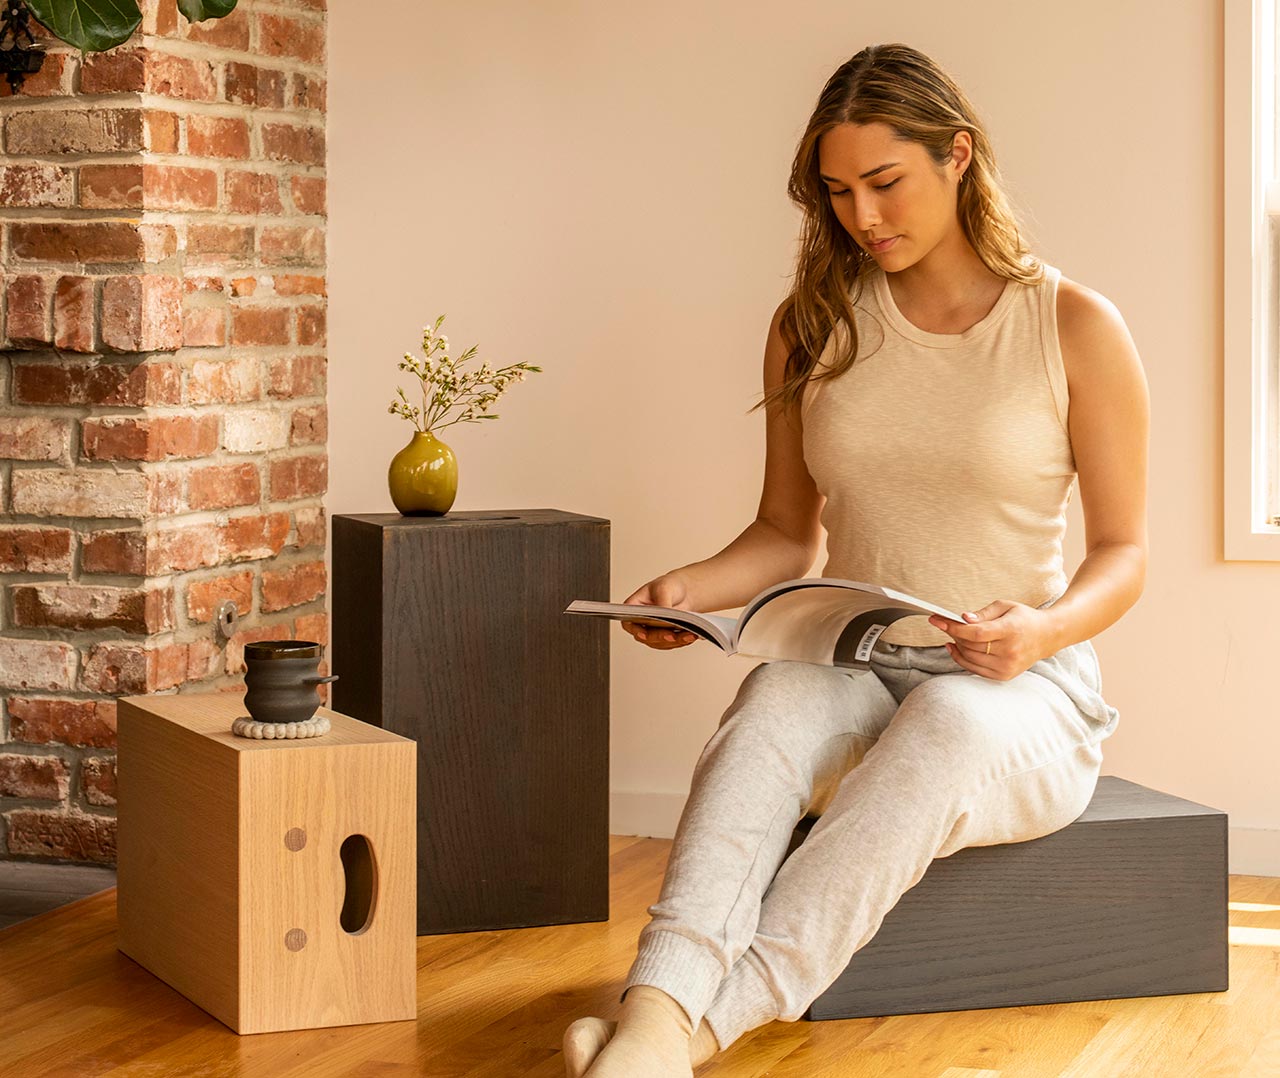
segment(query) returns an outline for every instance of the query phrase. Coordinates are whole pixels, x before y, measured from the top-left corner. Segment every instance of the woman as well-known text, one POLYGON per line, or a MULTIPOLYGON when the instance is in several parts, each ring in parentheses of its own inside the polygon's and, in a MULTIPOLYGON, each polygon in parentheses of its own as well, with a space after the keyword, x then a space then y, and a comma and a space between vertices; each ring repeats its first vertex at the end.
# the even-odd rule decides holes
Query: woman
MULTIPOLYGON (((579 1019, 564 1034, 567 1072, 595 1078, 685 1074, 752 1028, 776 1019, 794 1022, 840 973, 931 862, 964 847, 1030 840, 1069 825, 1088 805, 1118 712, 1101 697, 1101 674, 1090 638, 1116 622, 1140 597, 1145 578, 1148 396, 1142 365, 1123 320, 1111 302, 1028 255, 1000 186, 991 146, 970 102, 933 60, 903 44, 867 47, 837 70, 825 87, 795 157, 788 192, 806 213, 796 286, 774 314, 764 353, 767 461, 758 518, 722 552, 649 581, 625 601, 701 610, 735 609, 771 583, 807 574, 828 532, 827 576, 875 581, 962 612, 963 622, 923 616, 897 620, 880 636, 865 675, 793 661, 760 664, 749 673, 698 761, 661 890, 623 990, 620 1022, 579 1019), (1079 479, 1088 553, 1068 585, 1061 566, 1065 508, 1079 479), (794 826, 804 814, 820 816, 803 844, 783 863, 794 826)), ((623 622, 634 638, 658 650, 688 645, 693 635, 623 622)))

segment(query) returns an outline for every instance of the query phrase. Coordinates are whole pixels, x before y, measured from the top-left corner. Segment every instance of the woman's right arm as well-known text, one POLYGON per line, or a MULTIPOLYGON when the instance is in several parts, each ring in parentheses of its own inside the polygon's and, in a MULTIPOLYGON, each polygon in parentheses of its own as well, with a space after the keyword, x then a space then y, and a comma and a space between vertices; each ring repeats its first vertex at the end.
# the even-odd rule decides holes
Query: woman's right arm
MULTIPOLYGON (((766 405, 766 458, 763 488, 756 519, 731 543, 712 557, 678 568, 644 585, 623 602, 652 603, 705 612, 739 608, 768 586, 806 574, 821 548, 820 512, 826 499, 819 493, 803 459, 801 419, 797 408, 784 416, 780 402, 766 405), (656 596, 680 596, 681 602, 664 601, 656 596)), ((780 330, 785 301, 775 312, 768 333, 764 358, 764 388, 768 391, 782 384, 789 350, 780 330)), ((623 622, 623 626, 639 640, 658 646, 678 646, 696 639, 690 634, 623 622)))

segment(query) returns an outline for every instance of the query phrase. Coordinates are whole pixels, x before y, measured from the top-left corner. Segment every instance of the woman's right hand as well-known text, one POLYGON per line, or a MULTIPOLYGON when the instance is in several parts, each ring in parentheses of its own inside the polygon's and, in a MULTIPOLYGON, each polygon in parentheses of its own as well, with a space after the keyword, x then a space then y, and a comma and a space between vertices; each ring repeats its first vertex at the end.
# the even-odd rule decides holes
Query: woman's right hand
MULTIPOLYGON (((629 604, 642 604, 688 610, 692 609, 687 600, 687 584, 677 572, 662 575, 647 583, 622 602, 629 604)), ((686 646, 699 638, 694 633, 674 627, 648 625, 622 620, 621 626, 638 641, 656 649, 665 650, 686 646)))

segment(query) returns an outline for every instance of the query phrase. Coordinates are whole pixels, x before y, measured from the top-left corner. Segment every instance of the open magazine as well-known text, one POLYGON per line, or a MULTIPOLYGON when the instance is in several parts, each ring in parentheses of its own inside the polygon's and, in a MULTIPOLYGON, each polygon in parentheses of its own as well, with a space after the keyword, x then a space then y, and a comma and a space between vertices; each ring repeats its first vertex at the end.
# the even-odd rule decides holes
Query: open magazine
POLYGON ((770 661, 788 660, 868 671, 873 645, 889 625, 903 617, 939 615, 960 623, 964 619, 947 609, 895 590, 857 581, 823 577, 792 579, 769 587, 750 600, 736 618, 658 606, 574 600, 564 612, 687 630, 732 654, 770 661))

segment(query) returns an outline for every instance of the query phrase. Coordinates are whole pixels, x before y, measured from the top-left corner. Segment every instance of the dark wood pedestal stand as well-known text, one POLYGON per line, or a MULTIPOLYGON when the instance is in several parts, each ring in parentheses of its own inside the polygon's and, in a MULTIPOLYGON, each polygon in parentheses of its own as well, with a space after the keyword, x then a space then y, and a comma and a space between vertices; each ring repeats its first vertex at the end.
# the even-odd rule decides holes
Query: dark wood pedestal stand
POLYGON ((334 516, 332 550, 332 660, 334 709, 418 742, 418 935, 608 920, 609 621, 563 614, 573 599, 610 597, 609 520, 551 509, 453 512, 440 517, 382 514, 334 516))

